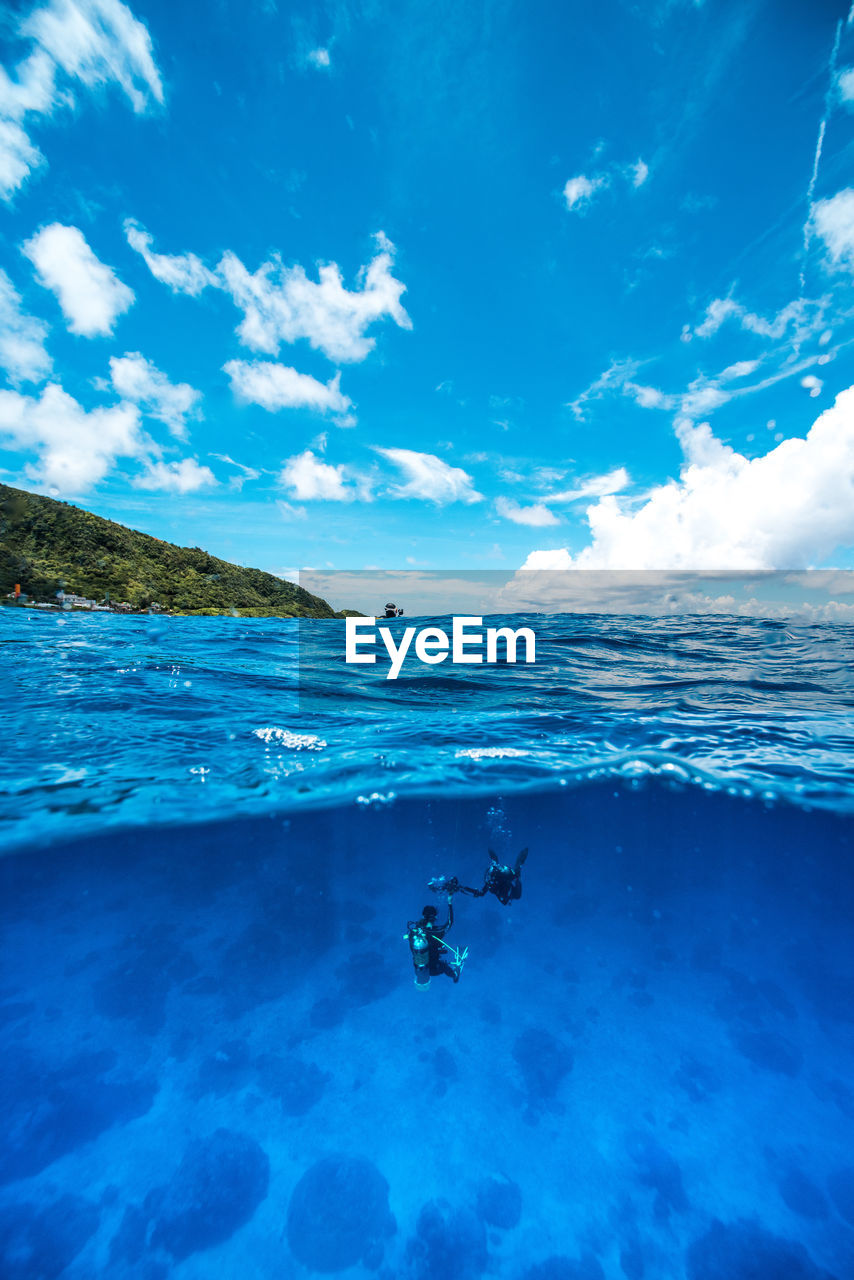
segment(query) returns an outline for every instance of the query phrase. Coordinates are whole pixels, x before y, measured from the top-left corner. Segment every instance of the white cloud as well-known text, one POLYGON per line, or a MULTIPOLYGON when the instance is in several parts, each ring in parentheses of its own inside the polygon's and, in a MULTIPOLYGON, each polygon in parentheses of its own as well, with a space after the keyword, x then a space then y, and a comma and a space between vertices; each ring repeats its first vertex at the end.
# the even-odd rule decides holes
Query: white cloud
POLYGON ((231 360, 223 368, 228 375, 235 395, 244 402, 257 404, 271 412, 286 408, 308 408, 321 413, 346 414, 352 403, 340 390, 340 372, 325 384, 308 375, 274 362, 231 360))
POLYGON ((718 298, 709 303, 707 307, 704 320, 692 330, 689 325, 684 325, 681 336, 683 342, 689 342, 693 336, 704 338, 714 335, 729 317, 740 317, 745 311, 733 298, 722 299, 718 298))
POLYGON ((815 333, 824 326, 824 300, 813 301, 801 298, 787 304, 771 320, 749 311, 732 297, 714 299, 708 306, 703 321, 692 330, 690 326, 684 326, 681 337, 686 343, 694 337, 707 338, 717 333, 724 323, 730 319, 735 319, 743 330, 765 337, 777 340, 782 339, 791 325, 793 329, 795 343, 802 342, 805 337, 815 333))
POLYGON ((522 568, 526 570, 546 571, 559 570, 567 570, 574 567, 571 553, 565 548, 557 549, 541 549, 530 552, 522 568))
POLYGON ((646 385, 640 385, 630 381, 623 384, 623 390, 632 396, 637 404, 643 408, 658 408, 667 409, 672 407, 672 397, 655 387, 646 385))
POLYGON ((765 455, 749 460, 714 437, 708 424, 683 423, 677 430, 685 459, 679 478, 653 488, 642 506, 622 505, 615 496, 605 496, 586 511, 593 542, 574 557, 565 548, 536 555, 525 567, 547 568, 723 570, 801 568, 825 559, 837 547, 854 541, 854 387, 840 393, 834 405, 818 417, 804 439, 787 439, 765 455))
POLYGON ((216 478, 208 467, 200 464, 194 458, 186 458, 179 461, 165 462, 161 461, 149 462, 144 472, 132 480, 134 487, 145 490, 155 490, 179 493, 194 492, 203 487, 209 487, 217 484, 216 478))
POLYGON ((814 375, 806 375, 801 381, 801 386, 808 391, 811 398, 815 398, 821 393, 823 386, 823 381, 814 375))
POLYGON ((346 290, 338 266, 333 262, 319 267, 318 282, 311 281, 301 265, 286 267, 278 257, 266 262, 254 273, 250 273, 234 253, 226 252, 217 269, 225 288, 245 317, 236 331, 246 346, 275 356, 282 342, 292 343, 303 337, 332 360, 348 362, 362 361, 375 346, 375 339, 366 335, 368 327, 387 316, 402 328, 411 329, 411 322, 399 299, 406 288, 391 272, 394 247, 382 233, 377 234, 378 253, 359 273, 360 289, 346 290))
POLYGON ((482 496, 473 487, 471 478, 463 469, 449 465, 435 455, 401 448, 380 448, 375 450, 397 466, 404 476, 405 483, 394 486, 388 491, 391 497, 401 499, 416 498, 429 500, 439 505, 460 501, 471 504, 482 500, 482 496))
POLYGON ((642 361, 628 359, 623 361, 613 360, 609 367, 574 400, 567 405, 579 421, 583 421, 585 406, 589 401, 598 399, 615 389, 621 391, 628 386, 634 386, 633 380, 642 366, 642 361))
POLYGON ((580 174, 569 179, 564 186, 563 195, 568 210, 584 213, 597 192, 610 186, 614 177, 627 181, 635 190, 644 185, 649 177, 649 165, 640 157, 636 162, 628 164, 614 164, 610 166, 610 173, 601 173, 591 176, 580 174))
POLYGON ((22 25, 22 34, 32 37, 63 70, 90 88, 119 84, 136 113, 145 111, 151 97, 162 104, 164 96, 162 82, 153 57, 151 38, 146 28, 120 0, 52 0, 48 5, 34 11, 22 25))
POLYGON ((572 210, 583 211, 589 203, 596 192, 607 184, 607 179, 602 175, 598 175, 591 178, 584 175, 578 175, 568 180, 565 185, 563 193, 567 209, 572 210))
POLYGON ((837 85, 840 98, 846 102, 854 102, 854 68, 848 68, 838 74, 837 85))
POLYGON ((35 266, 39 282, 56 295, 71 332, 88 337, 111 334, 115 320, 132 305, 136 296, 116 275, 112 269, 98 259, 77 227, 54 223, 43 228, 22 246, 22 250, 35 266))
POLYGON ((55 85, 56 67, 53 59, 42 50, 37 48, 16 68, 16 78, 12 77, 0 66, 0 116, 9 120, 22 120, 28 112, 41 114, 51 111, 55 104, 55 85))
POLYGON ((23 382, 39 382, 45 379, 51 371, 52 361, 44 345, 49 327, 41 320, 27 314, 21 309, 21 299, 8 276, 0 269, 0 365, 6 370, 11 382, 16 386, 23 382))
MULTIPOLYGON (((538 611, 559 612, 603 612, 623 615, 640 613, 657 617, 685 614, 719 614, 766 618, 772 617, 800 622, 851 622, 854 617, 854 606, 843 601, 815 599, 817 571, 806 574, 769 574, 765 571, 721 572, 584 570, 576 571, 567 549, 533 551, 521 570, 497 592, 491 604, 494 612, 538 611), (797 580, 802 578, 806 597, 798 597, 785 587, 775 599, 770 593, 797 580)), ((839 589, 843 593, 852 589, 843 582, 839 589)))
POLYGON ((629 167, 632 184, 636 189, 645 184, 649 176, 649 167, 640 157, 635 164, 629 167))
POLYGON ((403 329, 411 329, 411 321, 400 300, 406 286, 391 273, 395 248, 382 231, 375 236, 377 252, 370 262, 359 270, 356 289, 346 289, 337 263, 320 265, 316 282, 310 279, 302 265, 285 266, 277 254, 251 273, 233 251, 226 251, 213 271, 194 254, 169 255, 153 253, 151 235, 131 219, 124 224, 128 243, 143 256, 153 275, 174 290, 196 296, 209 285, 226 291, 244 317, 236 330, 243 344, 255 351, 277 356, 281 344, 305 339, 332 360, 355 362, 363 360, 375 346, 375 339, 367 334, 369 327, 387 317, 403 329))
POLYGON ((154 60, 149 32, 119 0, 54 0, 35 10, 17 27, 20 35, 33 41, 35 48, 16 67, 14 77, 0 67, 0 197, 8 200, 45 158, 27 135, 26 116, 53 115, 60 106, 74 108, 75 98, 67 84, 79 83, 92 91, 116 84, 125 92, 135 112, 143 112, 152 101, 163 103, 163 85, 154 60), (59 81, 66 76, 66 88, 59 81))
MULTIPOLYGON (((644 362, 628 359, 614 362, 569 405, 578 419, 584 420, 587 403, 615 394, 629 396, 639 407, 677 411, 677 422, 707 416, 734 399, 765 390, 783 380, 803 374, 815 365, 828 362, 825 357, 807 356, 799 360, 790 355, 778 368, 759 380, 746 384, 742 381, 770 359, 767 351, 760 359, 736 361, 714 376, 700 374, 690 382, 684 392, 667 393, 655 387, 638 384, 634 379, 644 362), (736 386, 726 384, 742 383, 736 386)), ((820 309, 813 318, 803 322, 815 330, 823 304, 813 304, 820 309)), ((799 338, 803 337, 805 329, 800 329, 790 345, 797 351, 799 338)))
POLYGON ((559 518, 541 502, 527 506, 523 506, 510 499, 500 496, 496 500, 495 507, 499 515, 517 524, 535 527, 544 527, 559 524, 559 518))
POLYGON ((593 476, 582 482, 574 488, 547 495, 545 500, 550 503, 567 503, 590 497, 599 497, 615 493, 627 487, 630 483, 630 477, 628 471, 623 467, 617 467, 611 471, 597 476, 593 476))
POLYGON ((46 387, 38 399, 12 391, 0 391, 0 433, 13 448, 36 451, 39 463, 26 466, 26 474, 34 482, 67 494, 79 493, 89 489, 102 480, 118 457, 143 458, 150 451, 151 444, 142 433, 138 408, 128 403, 87 411, 58 385, 52 384, 46 387))
POLYGON ((130 246, 142 256, 152 274, 174 292, 197 296, 208 286, 218 286, 219 277, 207 268, 198 256, 192 253, 177 255, 158 254, 152 251, 153 236, 132 219, 126 219, 123 227, 130 246))
POLYGON ((278 481, 299 501, 323 500, 332 501, 351 501, 356 495, 356 491, 348 483, 347 469, 342 465, 337 466, 323 462, 309 449, 286 460, 278 481))
POLYGON ((755 359, 738 361, 727 367, 720 373, 719 378, 722 381, 726 381, 737 380, 750 375, 758 368, 761 362, 755 359))
POLYGON ((713 412, 731 399, 731 393, 723 389, 713 381, 701 376, 693 381, 686 392, 682 396, 680 402, 680 412, 690 418, 702 417, 713 412))
POLYGON ((109 362, 113 387, 122 398, 137 403, 148 415, 165 423, 177 438, 186 437, 186 420, 188 416, 197 416, 202 393, 186 383, 173 384, 155 365, 137 351, 120 357, 111 357, 109 362))
POLYGON ((323 47, 318 47, 308 52, 307 56, 307 60, 310 64, 319 69, 328 69, 331 64, 330 54, 328 49, 323 47))
POLYGON ((41 153, 31 142, 24 129, 14 121, 0 119, 0 196, 7 201, 21 185, 31 171, 38 167, 44 159, 41 153))
POLYGON ((854 272, 854 188, 849 187, 838 192, 834 196, 816 203, 813 210, 813 223, 816 233, 824 243, 832 263, 841 265, 854 272))
MULTIPOLYGON (((307 519, 308 513, 306 508, 296 506, 283 500, 278 500, 276 504, 279 510, 283 520, 289 522, 307 519)), ((287 576, 284 572, 281 576, 287 576)))
POLYGON ((229 488, 237 492, 241 492, 245 483, 259 478, 262 473, 257 469, 239 462, 228 455, 212 452, 210 456, 237 470, 238 474, 231 476, 228 482, 229 488))

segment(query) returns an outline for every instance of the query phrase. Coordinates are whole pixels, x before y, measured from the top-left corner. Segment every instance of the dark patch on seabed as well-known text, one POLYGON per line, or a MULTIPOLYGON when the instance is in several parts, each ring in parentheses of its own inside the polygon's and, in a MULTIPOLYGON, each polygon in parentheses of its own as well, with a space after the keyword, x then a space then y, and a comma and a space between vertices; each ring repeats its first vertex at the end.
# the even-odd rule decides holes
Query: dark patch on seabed
POLYGON ((15 855, 0 862, 0 912, 4 936, 0 1015, 5 1047, 0 1084, 0 1273, 4 1280, 342 1276, 411 1280, 850 1280, 854 1275, 854 883, 851 818, 707 793, 609 782, 561 793, 460 801, 427 799, 169 830, 133 831, 15 855), (430 898, 426 880, 443 872, 479 884, 490 846, 509 858, 529 846, 519 902, 458 896, 451 940, 471 950, 459 984, 435 976, 426 994, 416 990, 405 928, 430 898))

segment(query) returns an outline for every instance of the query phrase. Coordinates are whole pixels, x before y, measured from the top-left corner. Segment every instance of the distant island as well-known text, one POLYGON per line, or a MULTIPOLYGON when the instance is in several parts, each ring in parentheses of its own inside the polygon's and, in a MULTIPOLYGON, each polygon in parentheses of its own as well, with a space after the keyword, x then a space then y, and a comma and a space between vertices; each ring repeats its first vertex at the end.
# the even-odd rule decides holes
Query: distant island
POLYGON ((200 549, 179 547, 93 514, 65 502, 0 484, 0 601, 9 606, 25 604, 40 608, 83 609, 126 613, 159 612, 171 614, 333 618, 342 616, 321 598, 270 573, 231 564, 200 549))

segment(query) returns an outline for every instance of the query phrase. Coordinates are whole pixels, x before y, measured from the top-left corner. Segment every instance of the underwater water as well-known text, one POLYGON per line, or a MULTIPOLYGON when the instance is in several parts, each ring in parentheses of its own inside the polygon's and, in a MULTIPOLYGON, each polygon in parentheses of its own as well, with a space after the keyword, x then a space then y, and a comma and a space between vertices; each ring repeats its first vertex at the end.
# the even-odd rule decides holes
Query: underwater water
POLYGON ((6 1280, 52 1277, 146 1280, 331 1275, 382 1280, 850 1280, 854 1275, 854 913, 851 628, 725 619, 536 618, 538 665, 406 673, 396 682, 341 666, 343 623, 296 627, 271 621, 63 616, 0 612, 0 640, 7 679, 7 734, 0 770, 2 802, 0 1025, 0 1275, 6 1280), (426 881, 443 873, 480 885, 491 849, 510 862, 527 846, 518 902, 457 895, 451 942, 470 951, 458 984, 439 974, 419 992, 404 932, 432 897, 426 881))

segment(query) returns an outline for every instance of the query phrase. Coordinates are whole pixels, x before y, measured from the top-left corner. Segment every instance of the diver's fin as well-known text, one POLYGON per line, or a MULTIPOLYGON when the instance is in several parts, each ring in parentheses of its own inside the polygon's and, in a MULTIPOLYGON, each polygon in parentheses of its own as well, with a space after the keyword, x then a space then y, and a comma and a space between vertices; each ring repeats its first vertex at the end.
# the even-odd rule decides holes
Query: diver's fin
POLYGON ((468 956, 468 945, 462 951, 458 948, 454 947, 435 935, 432 935, 444 948, 451 952, 453 957, 452 964, 459 966, 460 972, 468 956))
POLYGON ((516 872, 518 872, 527 859, 528 853, 528 849, 526 846, 520 853, 516 859, 515 868, 516 872))

